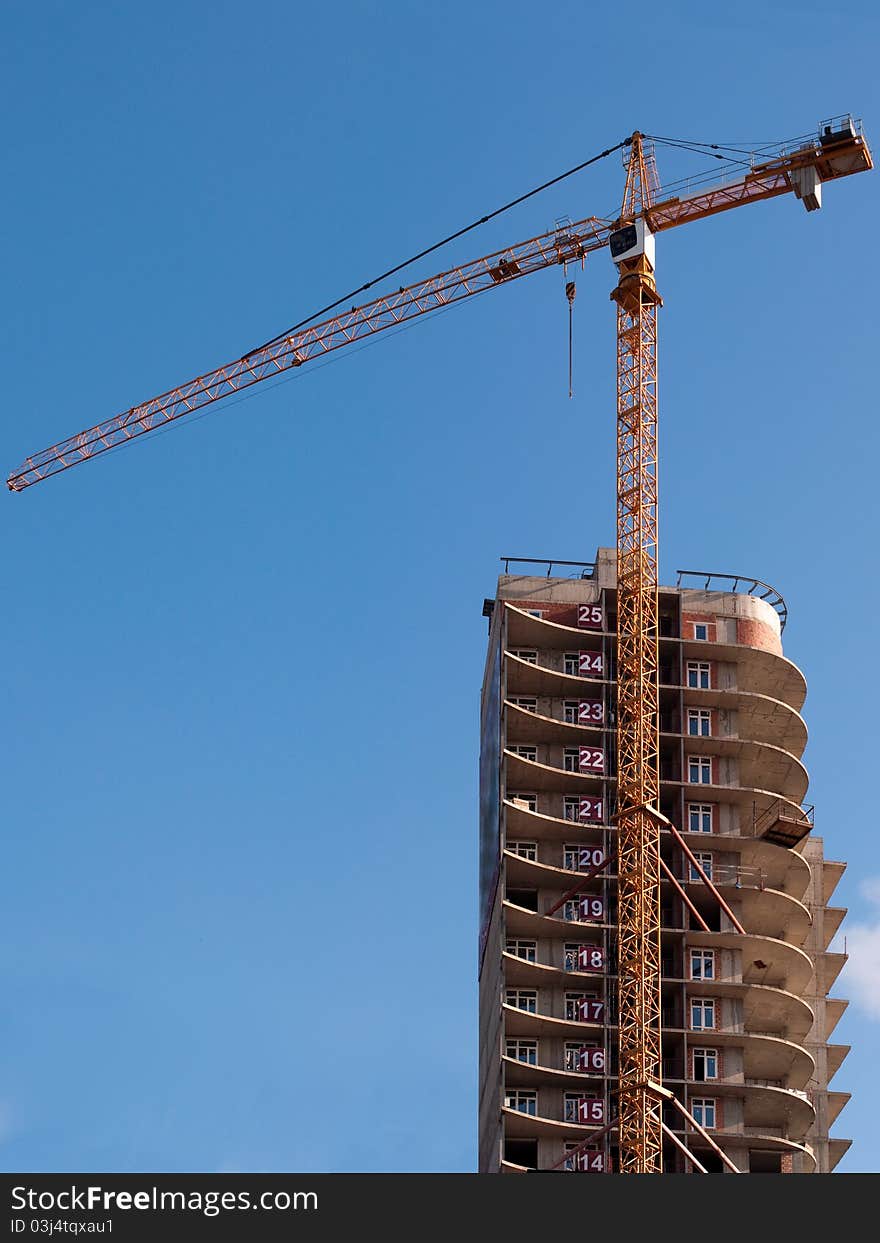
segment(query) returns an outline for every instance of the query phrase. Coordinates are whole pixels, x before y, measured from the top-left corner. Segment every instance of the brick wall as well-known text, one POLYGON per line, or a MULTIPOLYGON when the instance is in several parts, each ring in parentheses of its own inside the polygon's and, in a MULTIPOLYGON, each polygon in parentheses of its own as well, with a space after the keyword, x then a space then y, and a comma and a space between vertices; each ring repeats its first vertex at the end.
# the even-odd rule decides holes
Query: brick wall
POLYGON ((782 656, 782 646, 779 638, 775 631, 769 624, 753 619, 737 619, 737 643, 777 654, 782 656))
POLYGON ((700 623, 707 625, 707 641, 715 642, 717 638, 716 616, 712 614, 702 614, 687 612, 682 612, 681 619, 681 628, 682 638, 687 640, 694 638, 693 624, 700 623))

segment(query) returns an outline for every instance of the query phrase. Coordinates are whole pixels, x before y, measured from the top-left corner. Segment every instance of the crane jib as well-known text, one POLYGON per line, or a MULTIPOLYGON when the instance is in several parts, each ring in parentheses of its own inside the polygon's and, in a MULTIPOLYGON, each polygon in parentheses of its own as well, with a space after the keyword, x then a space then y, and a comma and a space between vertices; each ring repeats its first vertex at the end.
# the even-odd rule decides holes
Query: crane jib
MULTIPOLYGON (((581 259, 606 245, 615 225, 627 222, 590 217, 421 281, 292 334, 125 411, 27 458, 7 479, 8 489, 17 492, 231 395, 361 339, 550 266, 581 259)), ((692 194, 665 199, 639 210, 654 234, 750 203, 793 192, 798 195, 802 170, 814 170, 819 184, 872 168, 870 151, 862 135, 853 128, 824 135, 814 142, 753 166, 743 177, 692 194)))

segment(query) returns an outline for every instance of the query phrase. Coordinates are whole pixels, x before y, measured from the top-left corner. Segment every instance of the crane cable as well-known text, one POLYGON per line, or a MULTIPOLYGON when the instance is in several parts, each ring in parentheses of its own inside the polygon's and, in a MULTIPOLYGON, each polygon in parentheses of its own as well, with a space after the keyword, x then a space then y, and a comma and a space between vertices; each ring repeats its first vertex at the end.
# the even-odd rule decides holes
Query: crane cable
POLYGON ((401 271, 410 265, 551 187, 631 144, 632 139, 629 137, 510 201, 383 272, 362 285, 323 307, 274 337, 244 354, 243 359, 254 353, 267 348, 316 320, 321 316, 348 302, 359 294, 365 292, 381 281, 401 271))

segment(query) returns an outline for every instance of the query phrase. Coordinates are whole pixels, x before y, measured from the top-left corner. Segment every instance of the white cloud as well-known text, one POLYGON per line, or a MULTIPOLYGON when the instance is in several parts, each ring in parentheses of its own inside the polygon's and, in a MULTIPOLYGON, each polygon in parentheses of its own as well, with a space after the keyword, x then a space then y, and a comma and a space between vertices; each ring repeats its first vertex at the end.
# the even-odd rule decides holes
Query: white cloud
MULTIPOLYGON (((845 969, 846 986, 853 996, 854 1001, 873 1018, 880 1020, 880 876, 864 880, 860 887, 862 894, 875 909, 875 919, 865 922, 846 926, 845 939, 849 960, 845 969)), ((839 938, 835 938, 834 949, 842 949, 839 938)))

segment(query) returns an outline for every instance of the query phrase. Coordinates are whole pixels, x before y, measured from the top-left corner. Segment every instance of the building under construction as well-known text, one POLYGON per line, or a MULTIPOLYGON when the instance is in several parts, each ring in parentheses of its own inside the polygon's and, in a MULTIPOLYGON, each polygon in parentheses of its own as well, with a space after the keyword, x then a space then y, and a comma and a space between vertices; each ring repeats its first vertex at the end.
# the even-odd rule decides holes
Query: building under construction
MULTIPOLYGON (((663 1104, 663 1171, 831 1172, 850 1144, 828 1133, 849 1096, 828 1087, 849 1049, 829 1041, 847 1003, 829 996, 846 956, 828 950, 845 910, 828 904, 846 865, 825 860, 806 801, 804 675, 783 654, 784 600, 757 580, 681 572, 677 585, 658 592, 662 1082, 676 1098, 663 1104)), ((617 690, 616 551, 601 548, 593 565, 507 563, 494 599, 484 605, 491 624, 482 699, 479 1161, 482 1172, 564 1171, 613 1172, 619 1169, 618 1131, 617 690)))

